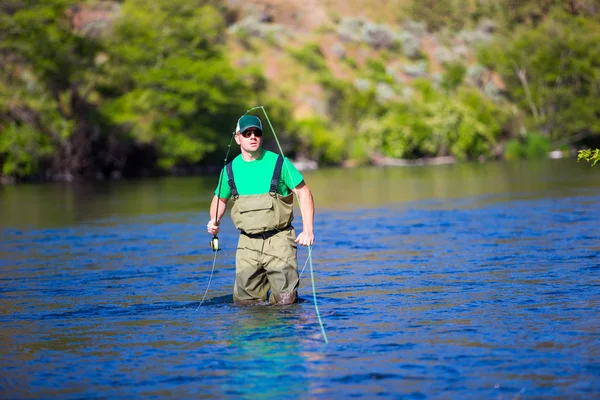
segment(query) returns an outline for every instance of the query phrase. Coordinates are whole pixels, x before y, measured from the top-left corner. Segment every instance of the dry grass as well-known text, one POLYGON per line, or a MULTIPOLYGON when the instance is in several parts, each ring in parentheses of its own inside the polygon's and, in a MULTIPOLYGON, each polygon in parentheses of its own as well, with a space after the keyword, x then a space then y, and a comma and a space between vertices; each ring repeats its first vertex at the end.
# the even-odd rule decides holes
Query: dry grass
POLYGON ((396 23, 404 17, 406 7, 412 3, 412 0, 322 0, 320 2, 329 15, 338 17, 349 16, 354 16, 366 18, 374 22, 392 24, 396 23))
MULTIPOLYGON (((394 78, 403 84, 410 85, 414 78, 403 72, 402 65, 415 63, 396 51, 376 49, 363 43, 343 41, 335 30, 342 17, 359 17, 374 22, 388 25, 394 29, 400 29, 399 25, 406 15, 406 10, 415 0, 247 0, 241 1, 229 0, 229 5, 239 9, 241 18, 250 13, 262 16, 266 22, 283 25, 289 36, 281 46, 276 46, 261 38, 251 38, 252 50, 239 45, 233 35, 228 42, 234 60, 244 60, 258 66, 263 70, 268 83, 267 90, 270 95, 291 102, 297 118, 307 117, 313 114, 318 114, 327 95, 319 84, 319 73, 311 70, 290 55, 289 49, 300 49, 308 43, 318 43, 320 50, 324 57, 327 68, 333 77, 351 82, 365 74, 369 60, 381 63, 396 70, 394 78), (339 56, 340 49, 343 49, 344 56, 339 56)), ((420 47, 428 61, 430 73, 442 74, 445 69, 436 58, 436 51, 444 40, 431 33, 420 38, 420 47)), ((497 74, 492 74, 490 78, 501 88, 502 83, 497 74)), ((476 62, 472 53, 467 55, 466 63, 470 64, 476 62)))

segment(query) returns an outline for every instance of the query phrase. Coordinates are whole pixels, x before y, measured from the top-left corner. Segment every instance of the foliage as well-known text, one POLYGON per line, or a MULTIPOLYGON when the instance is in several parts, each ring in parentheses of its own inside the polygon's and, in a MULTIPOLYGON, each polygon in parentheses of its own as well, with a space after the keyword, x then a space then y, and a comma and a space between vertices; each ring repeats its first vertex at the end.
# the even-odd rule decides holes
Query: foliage
POLYGON ((600 162, 600 149, 593 149, 595 150, 587 149, 583 149, 578 151, 578 161, 585 160, 583 161, 591 162, 593 167, 597 164, 596 163, 600 162))
POLYGON ((337 164, 343 161, 343 156, 345 149, 344 136, 334 133, 327 122, 319 118, 314 117, 297 121, 295 131, 297 135, 302 140, 303 153, 310 158, 326 164, 337 164))
POLYGON ((457 88, 464 80, 466 76, 467 70, 466 66, 460 62, 454 62, 446 65, 446 70, 443 76, 441 84, 442 87, 447 90, 453 90, 457 88))
POLYGON ((394 83, 394 79, 386 73, 386 67, 382 62, 375 59, 368 59, 366 63, 366 73, 368 78, 376 82, 381 82, 394 83))
POLYGON ((523 144, 519 141, 521 140, 515 138, 508 141, 505 148, 504 154, 504 158, 508 160, 514 160, 521 159, 526 157, 523 144))
POLYGON ((560 10, 572 16, 595 17, 599 11, 599 5, 598 0, 579 0, 575 1, 553 0, 469 0, 465 1, 443 0, 422 0, 407 2, 406 13, 412 19, 425 22, 429 30, 436 31, 443 29, 448 29, 456 31, 471 26, 476 22, 485 18, 500 21, 511 29, 518 26, 534 27, 543 22, 556 10, 560 10))
MULTIPOLYGON (((246 79, 247 74, 237 73, 223 51, 224 17, 225 11, 217 0, 161 0, 149 3, 138 0, 124 1, 110 30, 105 28, 100 36, 84 35, 76 23, 78 12, 84 12, 92 5, 65 0, 49 0, 44 2, 18 3, 8 11, 0 11, 0 22, 9 27, 0 34, 0 50, 3 54, 0 78, 0 127, 4 137, 0 151, 3 173, 23 177, 35 174, 39 168, 49 169, 50 174, 94 176, 129 167, 134 171, 148 166, 132 164, 136 158, 164 170, 200 162, 212 151, 227 141, 228 135, 218 135, 223 126, 228 131, 253 97, 246 79), (15 141, 16 131, 23 137, 15 141)), ((260 79, 251 71, 250 84, 260 84, 260 79)))
POLYGON ((0 154, 5 154, 2 167, 2 174, 8 176, 24 176, 33 175, 39 172, 40 167, 39 163, 41 159, 52 151, 52 147, 47 137, 39 134, 32 125, 20 125, 12 123, 3 129, 2 135, 0 135, 0 154))
MULTIPOLYGON (((270 136, 271 128, 274 130, 281 145, 284 153, 288 157, 295 157, 301 146, 300 142, 302 139, 295 130, 296 125, 292 115, 292 109, 288 100, 283 96, 267 96, 261 93, 255 101, 255 104, 263 106, 269 118, 267 121, 262 110, 256 110, 252 113, 260 118, 263 122, 263 127, 266 133, 265 142, 265 147, 277 152, 279 152, 276 141, 270 136)), ((225 148, 221 147, 220 152, 225 148)))
POLYGON ((35 2, 25 8, 24 3, 13 2, 11 7, 0 9, 0 25, 7 27, 0 32, 0 127, 3 137, 0 152, 3 174, 24 177, 36 174, 48 160, 48 156, 55 153, 59 155, 59 159, 79 161, 83 148, 69 149, 69 141, 75 134, 81 122, 76 113, 85 107, 85 90, 89 84, 94 65, 94 55, 100 46, 93 40, 86 40, 75 33, 67 13, 74 2, 65 0, 55 0, 44 2, 35 2))
POLYGON ((504 108, 492 102, 476 90, 464 87, 451 94, 445 94, 436 90, 428 81, 422 80, 417 86, 420 90, 411 102, 395 102, 386 111, 379 114, 366 112, 358 124, 357 130, 359 137, 371 150, 390 157, 405 158, 452 155, 462 160, 480 157, 494 157, 493 151, 508 119, 508 114, 504 108))
POLYGON ((232 125, 238 115, 245 107, 244 99, 248 97, 249 91, 233 69, 221 50, 220 39, 225 27, 223 17, 217 7, 210 1, 166 0, 156 1, 151 4, 140 0, 130 0, 123 5, 121 17, 116 23, 107 44, 109 60, 105 65, 105 71, 110 77, 111 85, 103 88, 106 99, 101 109, 109 119, 126 127, 135 140, 142 143, 151 143, 158 151, 158 165, 164 169, 169 169, 180 163, 197 163, 209 152, 225 142, 224 135, 219 135, 219 127, 227 124, 232 125))
POLYGON ((538 134, 534 133, 530 133, 526 138, 526 147, 525 145, 526 153, 526 158, 543 158, 547 157, 550 149, 550 144, 548 140, 545 136, 538 134))
MULTIPOLYGON (((135 175, 141 171, 162 172, 219 163, 237 118, 252 105, 265 105, 286 154, 310 157, 326 164, 339 164, 348 159, 362 162, 377 153, 389 157, 412 158, 451 155, 461 160, 497 157, 503 147, 506 158, 541 157, 560 144, 596 147, 600 134, 600 31, 598 0, 529 0, 407 1, 401 30, 359 18, 341 18, 337 31, 339 37, 358 44, 359 52, 340 50, 338 56, 350 78, 336 79, 323 53, 330 45, 318 40, 331 31, 315 30, 321 37, 305 39, 287 34, 284 27, 254 17, 237 20, 220 0, 128 0, 103 2, 67 0, 32 2, 9 0, 0 5, 0 139, 0 174, 17 178, 40 177, 100 177, 114 174, 135 175), (236 51, 240 42, 248 42, 244 52, 261 57, 261 43, 272 43, 271 51, 296 62, 297 71, 310 71, 297 81, 315 86, 314 97, 324 93, 326 106, 317 98, 316 115, 295 120, 293 110, 298 98, 293 82, 268 82, 263 63, 248 65, 246 54, 232 61, 225 41, 233 36, 236 51), (477 38, 497 38, 479 51, 478 59, 445 57, 442 74, 420 46, 426 27, 446 37, 449 52, 454 39, 473 46, 477 38), (85 15, 103 15, 100 29, 88 29, 81 21, 85 15), (499 72, 506 90, 489 91, 493 72, 499 72), (513 130, 536 132, 515 136, 513 130), (425 58, 409 65, 407 58, 425 58)), ((580 158, 597 163, 598 152, 580 153, 580 158)))
POLYGON ((299 62, 305 65, 308 69, 316 71, 323 71, 327 70, 327 66, 324 57, 323 53, 321 51, 320 46, 316 43, 307 43, 299 49, 290 48, 289 51, 290 55, 299 62))
POLYGON ((520 28, 506 37, 496 46, 488 46, 480 52, 480 60, 488 66, 499 71, 505 81, 510 97, 522 110, 526 110, 529 117, 528 125, 554 141, 566 137, 575 138, 579 135, 600 135, 600 51, 600 24, 597 20, 556 13, 533 29, 520 28))
POLYGON ((468 2, 448 0, 421 0, 410 2, 408 8, 408 14, 412 19, 425 22, 429 30, 436 31, 446 27, 453 29, 461 29, 467 21, 463 18, 467 15, 468 2))
POLYGON ((548 139, 544 136, 538 133, 529 132, 521 139, 512 139, 507 143, 504 158, 510 160, 521 159, 528 158, 526 159, 543 158, 547 157, 550 147, 548 139))
MULTIPOLYGON (((496 8, 486 8, 488 12, 493 10, 492 16, 497 17, 503 17, 507 23, 513 26, 518 25, 535 26, 546 19, 554 10, 558 9, 573 16, 593 16, 598 10, 598 0, 579 0, 575 1, 553 0, 499 0, 496 8)), ((480 1, 480 3, 485 3, 485 1, 480 1)))

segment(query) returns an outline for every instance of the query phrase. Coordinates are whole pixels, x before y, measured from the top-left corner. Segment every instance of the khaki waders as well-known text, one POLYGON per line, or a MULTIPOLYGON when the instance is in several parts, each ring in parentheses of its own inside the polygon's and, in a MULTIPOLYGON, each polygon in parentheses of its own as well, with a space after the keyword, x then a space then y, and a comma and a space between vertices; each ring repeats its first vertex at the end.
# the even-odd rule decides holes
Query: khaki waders
POLYGON ((295 231, 291 224, 293 217, 293 194, 282 196, 276 192, 278 182, 283 162, 281 155, 277 161, 269 192, 259 195, 240 196, 235 185, 231 163, 227 165, 228 182, 232 193, 233 205, 231 214, 234 225, 241 231, 236 256, 236 276, 233 295, 235 302, 248 303, 266 300, 270 291, 269 302, 280 304, 291 304, 297 300, 297 291, 299 280, 296 254, 295 231))

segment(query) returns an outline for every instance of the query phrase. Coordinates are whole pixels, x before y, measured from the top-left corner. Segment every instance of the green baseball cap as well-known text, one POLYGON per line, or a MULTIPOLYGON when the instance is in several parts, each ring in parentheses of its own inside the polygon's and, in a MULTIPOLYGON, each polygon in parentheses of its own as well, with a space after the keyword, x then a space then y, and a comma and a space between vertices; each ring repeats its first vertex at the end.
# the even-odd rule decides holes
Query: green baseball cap
POLYGON ((257 128, 261 130, 262 131, 263 130, 261 121, 258 117, 251 115, 243 115, 238 121, 236 128, 236 132, 243 132, 248 129, 251 128, 257 128))

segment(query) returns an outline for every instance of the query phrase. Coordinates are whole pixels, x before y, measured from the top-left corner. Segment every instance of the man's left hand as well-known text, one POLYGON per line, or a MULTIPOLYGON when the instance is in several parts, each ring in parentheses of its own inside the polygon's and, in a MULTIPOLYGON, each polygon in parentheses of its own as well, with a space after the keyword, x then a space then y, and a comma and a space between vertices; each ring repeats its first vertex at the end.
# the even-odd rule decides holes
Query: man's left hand
POLYGON ((297 243, 304 246, 311 246, 314 242, 314 234, 303 231, 298 236, 295 241, 297 243))

